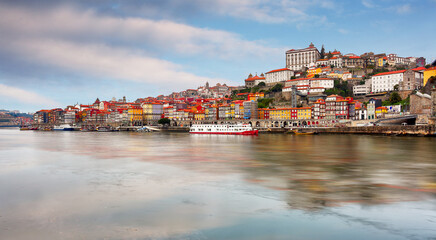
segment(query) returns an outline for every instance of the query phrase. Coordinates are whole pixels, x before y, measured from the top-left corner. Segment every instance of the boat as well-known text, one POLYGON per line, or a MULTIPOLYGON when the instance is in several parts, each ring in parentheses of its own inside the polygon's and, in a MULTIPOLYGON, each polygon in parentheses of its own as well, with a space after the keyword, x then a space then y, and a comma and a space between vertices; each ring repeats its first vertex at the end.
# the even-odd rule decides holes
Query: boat
POLYGON ((190 128, 190 133, 193 134, 213 134, 234 135, 258 135, 258 131, 257 129, 253 129, 251 125, 247 124, 193 124, 190 128))
POLYGON ((302 131, 301 129, 298 129, 290 131, 296 135, 311 135, 318 134, 318 132, 312 131, 302 131))
POLYGON ((53 128, 54 131, 74 131, 75 129, 76 128, 68 124, 62 124, 60 125, 55 125, 53 128))
POLYGON ((97 127, 97 131, 100 132, 112 132, 112 129, 110 127, 100 126, 101 127, 97 127))

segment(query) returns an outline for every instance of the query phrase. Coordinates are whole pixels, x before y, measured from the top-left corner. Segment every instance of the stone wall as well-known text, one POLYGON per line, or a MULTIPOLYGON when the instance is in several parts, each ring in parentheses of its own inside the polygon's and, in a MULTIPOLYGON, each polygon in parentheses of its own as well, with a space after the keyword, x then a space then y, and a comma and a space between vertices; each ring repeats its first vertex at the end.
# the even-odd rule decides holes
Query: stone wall
POLYGON ((406 99, 411 93, 412 95, 413 90, 406 90, 402 91, 398 91, 399 94, 402 99, 406 99))
POLYGON ((427 97, 422 97, 415 94, 414 94, 410 96, 410 113, 413 114, 423 114, 430 115, 431 113, 431 99, 425 98, 427 97))

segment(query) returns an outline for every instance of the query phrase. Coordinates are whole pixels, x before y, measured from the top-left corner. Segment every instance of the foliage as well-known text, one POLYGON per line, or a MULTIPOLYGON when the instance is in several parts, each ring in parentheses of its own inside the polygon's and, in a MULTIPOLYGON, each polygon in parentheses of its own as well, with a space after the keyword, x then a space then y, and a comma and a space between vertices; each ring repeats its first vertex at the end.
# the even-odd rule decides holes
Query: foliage
POLYGON ((158 122, 158 124, 166 125, 170 125, 170 119, 166 118, 161 118, 158 122))
POLYGON ((362 79, 359 84, 362 85, 366 84, 365 83, 364 79, 363 81, 362 79))
POLYGON ((411 99, 409 97, 404 100, 402 100, 402 99, 398 92, 392 92, 387 100, 383 101, 382 104, 383 106, 396 105, 400 104, 403 105, 409 105, 409 100, 407 99, 411 99))
POLYGON ((323 59, 324 59, 325 55, 325 49, 323 44, 321 50, 320 54, 320 58, 323 59))
POLYGON ((315 78, 319 78, 321 76, 319 74, 315 74, 314 77, 315 78))
POLYGON ((401 101, 402 100, 401 96, 397 93, 399 92, 393 92, 390 94, 389 101, 393 104, 395 104, 401 101))
POLYGON ((265 82, 261 82, 256 86, 262 87, 266 86, 265 82))
POLYGON ((339 95, 345 97, 346 97, 350 96, 350 92, 348 86, 348 82, 339 80, 334 80, 334 88, 332 89, 327 89, 325 92, 325 94, 329 95, 336 94, 334 95, 339 95))
POLYGON ((327 55, 328 60, 329 59, 333 57, 333 55, 330 50, 327 55))
POLYGON ((283 86, 283 85, 278 83, 270 89, 272 92, 280 92, 282 90, 283 86))
MULTIPOLYGON (((394 91, 398 91, 399 89, 399 84, 396 84, 394 87, 394 91)), ((398 93, 397 92, 397 94, 398 94, 398 93)))
POLYGON ((270 104, 271 103, 275 100, 272 98, 260 98, 256 101, 258 101, 258 108, 268 108, 270 104))
POLYGON ((291 79, 296 79, 296 76, 292 76, 291 79))

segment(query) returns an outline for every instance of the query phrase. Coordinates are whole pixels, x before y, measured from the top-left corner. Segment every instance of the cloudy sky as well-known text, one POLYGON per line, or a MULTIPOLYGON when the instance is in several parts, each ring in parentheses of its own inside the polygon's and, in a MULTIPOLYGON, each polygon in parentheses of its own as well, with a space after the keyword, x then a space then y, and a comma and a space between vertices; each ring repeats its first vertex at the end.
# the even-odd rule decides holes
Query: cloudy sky
POLYGON ((213 84, 219 82, 234 86, 241 85, 249 73, 260 73, 285 66, 285 51, 292 48, 305 48, 312 42, 320 49, 323 43, 327 51, 337 49, 345 53, 361 54, 370 51, 377 53, 396 53, 400 56, 424 56, 428 61, 436 59, 434 14, 436 10, 436 0, 360 0, 356 1, 332 0, 129 0, 83 0, 73 1, 45 0, 33 1, 1 0, 0 5, 0 109, 16 109, 26 112, 78 103, 91 103, 98 97, 103 100, 125 96, 132 101, 140 97, 155 96, 204 85, 206 81, 213 84))

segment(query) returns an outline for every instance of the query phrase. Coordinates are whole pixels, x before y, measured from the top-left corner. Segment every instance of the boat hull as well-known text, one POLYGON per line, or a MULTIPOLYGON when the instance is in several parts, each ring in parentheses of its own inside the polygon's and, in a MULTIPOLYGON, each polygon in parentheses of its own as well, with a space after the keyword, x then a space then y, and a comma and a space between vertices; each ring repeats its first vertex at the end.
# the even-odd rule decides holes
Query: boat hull
POLYGON ((258 130, 252 130, 252 131, 234 132, 190 132, 190 134, 198 134, 207 135, 205 134, 211 135, 209 134, 216 135, 258 135, 258 130))

